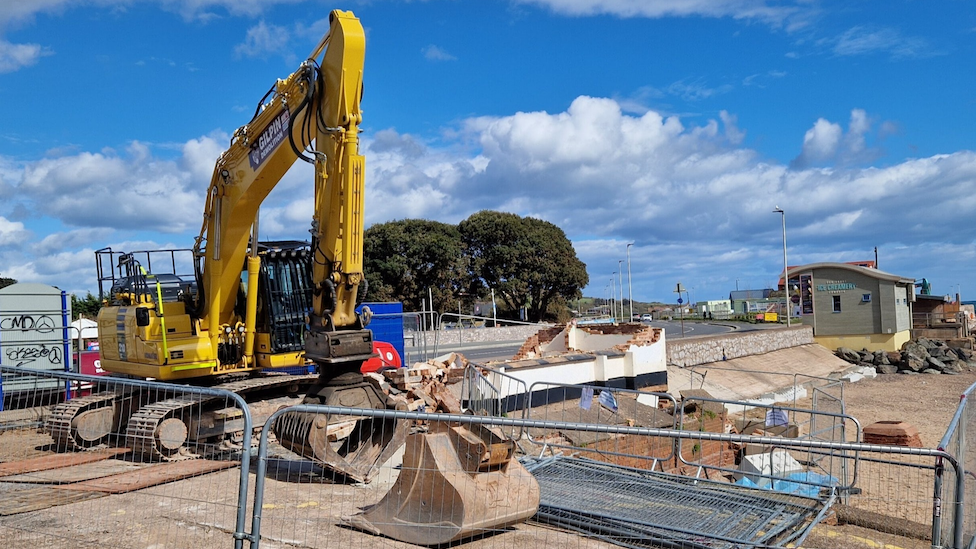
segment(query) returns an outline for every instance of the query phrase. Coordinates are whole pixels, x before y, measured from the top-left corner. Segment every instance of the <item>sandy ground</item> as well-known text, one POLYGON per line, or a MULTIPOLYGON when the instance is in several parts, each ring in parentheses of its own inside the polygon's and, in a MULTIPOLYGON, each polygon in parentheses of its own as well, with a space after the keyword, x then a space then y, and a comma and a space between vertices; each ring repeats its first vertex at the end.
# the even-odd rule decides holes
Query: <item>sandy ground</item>
MULTIPOLYGON (((863 515, 870 529, 849 524, 838 526, 819 526, 803 546, 821 548, 845 547, 906 549, 930 547, 928 539, 916 539, 919 534, 931 536, 934 476, 930 469, 913 465, 931 466, 933 459, 904 456, 892 460, 905 465, 862 461, 857 472, 858 478, 857 486, 862 492, 849 498, 849 511, 837 513, 856 516, 863 515), (889 534, 906 530, 916 533, 912 536, 889 534)), ((976 382, 976 372, 966 372, 959 375, 884 375, 844 385, 844 397, 847 413, 858 419, 864 428, 877 421, 904 421, 918 429, 923 446, 929 448, 937 447, 956 411, 962 394, 976 382)))
POLYGON ((868 379, 845 385, 844 398, 848 413, 858 419, 864 427, 878 421, 904 421, 918 428, 923 446, 933 448, 937 447, 960 402, 960 397, 966 389, 976 383, 976 372, 968 372, 958 375, 904 375, 900 374, 880 375, 874 379, 868 379))

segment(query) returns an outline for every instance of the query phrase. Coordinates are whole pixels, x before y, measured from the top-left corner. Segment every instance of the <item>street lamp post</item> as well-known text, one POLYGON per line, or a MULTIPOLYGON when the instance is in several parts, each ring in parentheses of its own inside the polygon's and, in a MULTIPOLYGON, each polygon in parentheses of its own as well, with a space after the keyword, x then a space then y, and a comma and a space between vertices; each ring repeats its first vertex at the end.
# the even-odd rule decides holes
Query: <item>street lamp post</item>
POLYGON ((628 243, 626 246, 627 255, 628 271, 628 292, 630 304, 630 316, 632 322, 634 317, 633 312, 633 302, 632 285, 631 266, 630 253, 630 249, 633 243, 628 243))
POLYGON ((611 276, 611 318, 614 320, 618 320, 615 318, 617 314, 615 301, 616 299, 616 286, 615 284, 616 272, 613 272, 611 276))
POLYGON ((783 273, 784 287, 784 293, 786 297, 787 304, 786 308, 787 318, 787 326, 791 327, 791 314, 789 300, 789 284, 788 273, 787 250, 785 215, 785 211, 777 206, 776 206, 772 213, 780 213, 782 220, 783 246, 783 261, 784 269, 783 273))
POLYGON ((620 317, 622 318, 624 317, 623 298, 622 272, 622 266, 623 260, 618 260, 618 273, 620 297, 620 317))

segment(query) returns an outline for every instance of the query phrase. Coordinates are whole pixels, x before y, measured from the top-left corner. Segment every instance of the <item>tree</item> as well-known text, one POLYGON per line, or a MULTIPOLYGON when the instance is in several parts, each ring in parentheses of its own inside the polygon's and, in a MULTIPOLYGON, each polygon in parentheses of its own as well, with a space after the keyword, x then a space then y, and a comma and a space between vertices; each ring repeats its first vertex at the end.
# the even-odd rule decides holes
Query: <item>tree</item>
POLYGON ((481 211, 461 222, 459 228, 470 263, 471 275, 490 289, 495 291, 496 298, 501 298, 507 309, 516 313, 524 306, 527 310, 527 318, 532 322, 556 317, 549 309, 555 302, 576 299, 588 281, 585 263, 579 260, 570 241, 559 227, 546 221, 503 212, 481 211))
POLYGON ((85 297, 80 299, 71 293, 72 313, 72 319, 76 320, 81 317, 92 319, 96 318, 102 305, 101 301, 89 291, 85 297))
POLYGON ((462 245, 460 235, 456 226, 429 220, 411 219, 384 223, 371 226, 364 234, 364 268, 369 285, 368 301, 403 301, 405 310, 421 311, 421 300, 427 299, 429 289, 433 299, 433 307, 428 304, 428 310, 447 311, 465 286, 466 261, 462 254, 462 245))
POLYGON ((17 283, 18 281, 16 279, 4 277, 0 277, 0 289, 17 283))

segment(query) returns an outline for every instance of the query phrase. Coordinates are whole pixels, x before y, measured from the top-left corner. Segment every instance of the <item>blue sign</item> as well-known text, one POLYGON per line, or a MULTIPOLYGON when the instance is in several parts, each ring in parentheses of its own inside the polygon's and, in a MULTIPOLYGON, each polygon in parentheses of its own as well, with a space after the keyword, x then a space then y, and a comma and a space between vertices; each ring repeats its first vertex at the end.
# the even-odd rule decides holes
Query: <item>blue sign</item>
POLYGON ((683 299, 679 297, 679 299, 677 301, 678 304, 682 304, 683 303, 683 299))

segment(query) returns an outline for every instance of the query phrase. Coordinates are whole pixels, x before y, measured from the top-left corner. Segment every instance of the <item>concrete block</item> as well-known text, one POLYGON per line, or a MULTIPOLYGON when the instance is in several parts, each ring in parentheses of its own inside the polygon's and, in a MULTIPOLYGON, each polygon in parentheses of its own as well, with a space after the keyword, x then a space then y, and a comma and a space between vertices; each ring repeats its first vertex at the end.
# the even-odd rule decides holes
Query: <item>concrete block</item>
POLYGON ((878 375, 876 367, 863 367, 858 370, 858 374, 859 373, 866 379, 875 379, 878 375))
POLYGON ((638 403, 655 408, 657 408, 659 403, 659 397, 651 394, 644 393, 639 395, 636 399, 638 403))
POLYGON ((855 372, 848 372, 841 376, 841 379, 850 383, 854 383, 864 379, 864 376, 859 373, 855 372))
POLYGON ((770 453, 760 453, 743 457, 739 468, 742 474, 752 482, 761 487, 766 487, 771 484, 771 480, 760 475, 784 478, 793 473, 804 473, 804 467, 792 457, 786 450, 777 449, 770 453))

